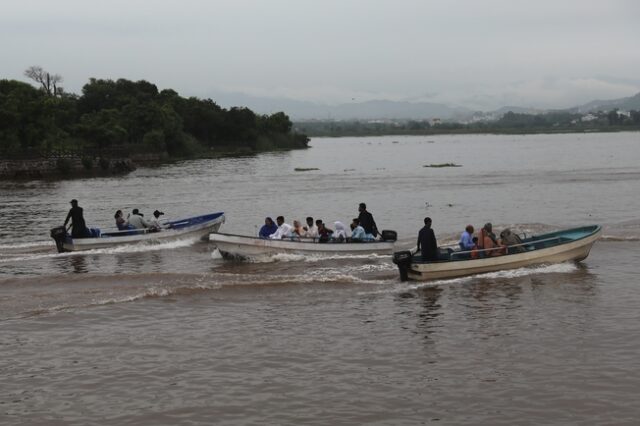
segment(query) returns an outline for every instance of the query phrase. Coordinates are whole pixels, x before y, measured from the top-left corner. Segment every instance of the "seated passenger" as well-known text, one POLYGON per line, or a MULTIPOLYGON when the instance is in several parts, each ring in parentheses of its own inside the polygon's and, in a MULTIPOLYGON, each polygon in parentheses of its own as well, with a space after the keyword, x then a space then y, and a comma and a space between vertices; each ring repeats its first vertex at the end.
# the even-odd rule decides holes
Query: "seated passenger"
POLYGON ((139 213, 139 210, 137 208, 132 210, 132 213, 128 217, 128 223, 135 229, 142 229, 149 228, 150 224, 145 220, 142 213, 139 213))
POLYGON ((291 236, 292 225, 286 224, 283 216, 278 216, 276 220, 278 227, 276 231, 268 237, 271 239, 281 239, 286 238, 291 236))
POLYGON ((483 257, 488 257, 499 256, 504 254, 504 250, 500 246, 497 241, 492 231, 492 223, 486 223, 480 232, 479 243, 479 248, 484 249, 483 253, 483 257))
POLYGON ((474 227, 470 224, 466 226, 465 231, 461 235, 460 242, 459 240, 459 245, 462 251, 469 251, 474 247, 473 240, 474 227))
POLYGON ((151 230, 155 231, 159 231, 163 228, 163 224, 160 223, 159 218, 162 215, 164 215, 164 213, 159 211, 160 210, 155 210, 153 213, 153 219, 149 222, 149 226, 151 230))
POLYGON ((305 237, 306 236, 306 232, 303 228, 299 220, 294 220, 293 225, 291 232, 291 236, 295 238, 305 237))
POLYGON ((318 230, 319 242, 324 243, 328 242, 330 238, 333 233, 333 231, 325 226, 322 220, 316 220, 316 225, 318 226, 318 230))
POLYGON ((358 218, 354 218, 350 226, 352 231, 351 237, 351 241, 356 242, 361 242, 366 241, 368 240, 364 229, 359 223, 359 219, 358 218))
POLYGON ((337 220, 334 224, 335 230, 331 237, 333 241, 340 242, 345 242, 347 239, 347 235, 346 231, 345 226, 342 222, 338 221, 337 220))
POLYGON ((524 247, 520 245, 522 241, 518 235, 512 232, 507 228, 500 233, 501 240, 500 241, 502 245, 507 247, 508 252, 515 253, 521 253, 525 251, 524 247), (508 247, 514 245, 518 246, 510 248, 508 247))
POLYGON ((268 239, 270 235, 274 234, 277 231, 278 227, 274 222, 271 217, 266 217, 265 219, 265 223, 260 229, 258 235, 258 237, 264 239, 268 239))
POLYGON ((308 238, 317 238, 318 236, 318 230, 317 226, 314 225, 314 221, 312 217, 307 217, 306 220, 307 225, 308 226, 304 227, 305 231, 305 237, 308 238))
POLYGON ((473 242, 473 246, 471 249, 470 257, 471 259, 475 259, 479 258, 478 245, 478 237, 473 237, 472 242, 473 242))
POLYGON ((125 230, 132 229, 132 228, 125 219, 124 219, 122 210, 117 210, 114 216, 115 222, 118 230, 125 230))

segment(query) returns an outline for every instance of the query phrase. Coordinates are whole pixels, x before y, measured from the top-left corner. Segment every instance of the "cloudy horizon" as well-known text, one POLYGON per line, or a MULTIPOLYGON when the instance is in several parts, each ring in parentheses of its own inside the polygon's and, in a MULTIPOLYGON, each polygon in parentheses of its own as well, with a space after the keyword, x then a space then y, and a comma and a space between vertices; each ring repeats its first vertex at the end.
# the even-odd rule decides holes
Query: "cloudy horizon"
POLYGON ((66 90, 77 94, 90 78, 147 80, 161 88, 171 88, 187 96, 209 97, 211 93, 241 93, 245 95, 333 104, 368 100, 423 101, 488 110, 508 105, 541 108, 566 108, 596 99, 614 99, 640 93, 640 57, 638 51, 640 4, 629 0, 601 2, 571 0, 530 2, 501 0, 444 2, 407 0, 399 2, 358 0, 314 2, 297 0, 213 2, 194 0, 181 2, 165 1, 147 2, 111 1, 107 4, 77 0, 62 0, 54 3, 39 0, 28 2, 6 1, 0 20, 0 44, 3 54, 0 78, 28 81, 22 72, 33 64, 63 76, 66 90))

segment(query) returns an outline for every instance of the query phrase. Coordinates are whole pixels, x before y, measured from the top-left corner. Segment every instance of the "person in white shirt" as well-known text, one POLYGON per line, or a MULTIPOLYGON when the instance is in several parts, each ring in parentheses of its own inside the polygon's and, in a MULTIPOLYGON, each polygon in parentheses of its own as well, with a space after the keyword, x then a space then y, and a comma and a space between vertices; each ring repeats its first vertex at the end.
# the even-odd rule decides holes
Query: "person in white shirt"
POLYGON ((317 238, 318 236, 318 230, 317 226, 315 226, 313 217, 307 217, 306 220, 307 225, 305 228, 306 230, 305 237, 310 238, 317 238))
POLYGON ((290 236, 292 228, 292 226, 284 222, 284 216, 278 216, 276 220, 278 227, 275 233, 272 234, 268 237, 271 239, 282 239, 290 236))
POLYGON ((128 217, 128 223, 135 229, 142 229, 150 227, 150 224, 144 219, 143 214, 139 213, 139 211, 137 208, 132 210, 132 212, 128 217))

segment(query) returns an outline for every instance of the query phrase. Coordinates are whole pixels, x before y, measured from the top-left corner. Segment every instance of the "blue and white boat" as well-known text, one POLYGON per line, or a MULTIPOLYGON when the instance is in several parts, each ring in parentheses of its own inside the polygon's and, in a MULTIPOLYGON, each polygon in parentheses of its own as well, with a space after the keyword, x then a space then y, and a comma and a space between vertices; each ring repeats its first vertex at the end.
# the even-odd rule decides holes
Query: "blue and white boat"
POLYGON ((59 252, 66 252, 115 247, 122 245, 142 243, 154 243, 189 238, 199 238, 206 241, 210 233, 216 232, 225 220, 224 212, 217 212, 178 220, 162 222, 162 229, 157 230, 149 229, 119 230, 102 233, 96 237, 84 238, 72 238, 63 226, 51 229, 50 234, 55 241, 59 252))
POLYGON ((578 262, 585 259, 588 255, 592 246, 602 236, 602 228, 598 225, 591 225, 522 238, 522 243, 507 246, 506 254, 495 256, 483 256, 483 252, 495 251, 496 249, 478 250, 479 258, 471 258, 472 251, 463 251, 448 249, 440 249, 439 260, 435 261, 422 260, 420 255, 413 250, 402 251, 394 253, 393 260, 398 266, 401 280, 430 280, 451 278, 542 264, 548 264, 572 261, 578 262))

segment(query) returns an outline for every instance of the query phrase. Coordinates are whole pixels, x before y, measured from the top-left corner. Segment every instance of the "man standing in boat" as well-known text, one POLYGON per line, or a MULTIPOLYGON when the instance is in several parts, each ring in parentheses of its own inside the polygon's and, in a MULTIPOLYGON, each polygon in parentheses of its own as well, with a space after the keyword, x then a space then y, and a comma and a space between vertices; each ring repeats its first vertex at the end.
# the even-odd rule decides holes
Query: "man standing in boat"
POLYGON ((87 228, 83 215, 83 209, 78 205, 78 201, 74 198, 70 203, 72 207, 69 211, 64 223, 65 229, 70 219, 72 232, 71 233, 72 238, 81 238, 90 236, 90 232, 87 228))
POLYGON ((366 204, 361 202, 359 205, 359 223, 364 229, 366 233, 372 235, 373 238, 377 237, 378 233, 377 226, 373 217, 371 213, 367 211, 366 204))
POLYGON ((421 252, 422 260, 431 261, 438 260, 438 256, 437 243, 436 238, 434 232, 431 228, 432 221, 430 217, 426 217, 424 220, 424 226, 419 232, 417 243, 417 250, 421 252))

